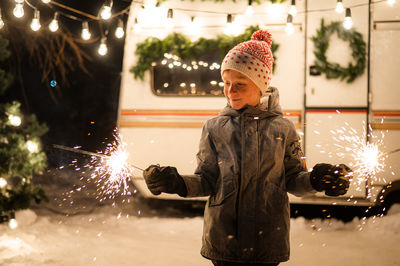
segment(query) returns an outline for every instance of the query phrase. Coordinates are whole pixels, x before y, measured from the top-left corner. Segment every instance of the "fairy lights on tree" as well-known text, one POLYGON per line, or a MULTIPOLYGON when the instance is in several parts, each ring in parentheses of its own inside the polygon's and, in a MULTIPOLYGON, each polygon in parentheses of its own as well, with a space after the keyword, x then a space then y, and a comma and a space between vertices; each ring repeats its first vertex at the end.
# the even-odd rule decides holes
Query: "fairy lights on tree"
MULTIPOLYGON (((0 221, 8 219, 10 228, 15 229, 18 225, 13 213, 18 210, 29 208, 32 200, 38 203, 46 199, 44 191, 39 187, 34 185, 31 181, 33 173, 41 172, 46 166, 47 159, 45 153, 41 150, 40 137, 48 131, 47 126, 43 124, 39 124, 35 115, 24 115, 20 108, 20 103, 16 102, 9 103, 0 103, 0 221)), ((0 69, 0 96, 4 94, 7 88, 12 83, 12 76, 2 69, 0 69)), ((7 48, 9 42, 0 36, 0 62, 4 61, 11 55, 7 48)))

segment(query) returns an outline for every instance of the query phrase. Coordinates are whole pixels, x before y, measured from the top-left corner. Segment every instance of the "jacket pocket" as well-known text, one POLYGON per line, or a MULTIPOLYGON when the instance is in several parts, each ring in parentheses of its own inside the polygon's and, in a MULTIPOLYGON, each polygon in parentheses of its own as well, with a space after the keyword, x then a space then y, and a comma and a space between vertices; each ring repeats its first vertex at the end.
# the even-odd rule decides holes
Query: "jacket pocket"
POLYGON ((220 164, 220 175, 216 183, 216 192, 215 194, 210 196, 209 201, 209 206, 217 206, 223 204, 224 201, 233 194, 234 194, 235 188, 234 174, 233 170, 233 166, 227 167, 222 166, 222 168, 220 164), (225 168, 230 168, 228 169, 223 169, 225 168))

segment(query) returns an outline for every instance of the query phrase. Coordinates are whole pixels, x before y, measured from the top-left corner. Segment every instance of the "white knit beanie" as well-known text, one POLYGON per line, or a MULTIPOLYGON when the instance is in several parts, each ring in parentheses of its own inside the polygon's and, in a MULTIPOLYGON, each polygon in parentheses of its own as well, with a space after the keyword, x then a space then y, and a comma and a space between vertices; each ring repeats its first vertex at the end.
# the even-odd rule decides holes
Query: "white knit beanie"
POLYGON ((258 30, 252 34, 251 40, 240 43, 230 50, 222 61, 221 70, 221 74, 228 69, 232 69, 240 72, 249 78, 260 88, 261 94, 260 104, 263 105, 264 102, 268 100, 269 95, 268 90, 272 76, 273 56, 271 51, 272 37, 270 33, 266 30, 258 30))

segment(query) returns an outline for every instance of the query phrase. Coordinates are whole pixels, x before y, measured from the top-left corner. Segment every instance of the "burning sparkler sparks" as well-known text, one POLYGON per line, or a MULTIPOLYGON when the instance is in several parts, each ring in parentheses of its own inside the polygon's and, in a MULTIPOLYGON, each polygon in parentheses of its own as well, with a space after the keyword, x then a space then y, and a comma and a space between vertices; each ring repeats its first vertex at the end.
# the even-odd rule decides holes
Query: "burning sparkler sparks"
POLYGON ((342 127, 335 130, 331 130, 331 133, 334 134, 333 140, 335 141, 335 146, 343 151, 336 154, 342 158, 350 154, 351 158, 351 162, 349 166, 353 169, 353 174, 357 179, 355 180, 358 187, 369 179, 372 182, 380 181, 378 174, 384 170, 386 165, 385 160, 388 155, 382 152, 384 135, 382 131, 380 137, 373 134, 371 127, 370 130, 369 137, 370 141, 366 141, 365 137, 365 127, 363 128, 364 134, 360 135, 354 128, 350 127, 348 123, 345 123, 346 127, 342 127))
MULTIPOLYGON (((129 185, 131 182, 131 174, 133 169, 144 170, 140 168, 130 164, 127 162, 129 155, 126 148, 127 144, 122 139, 122 135, 117 132, 115 129, 113 135, 115 139, 113 142, 107 144, 107 146, 103 153, 95 153, 79 149, 80 147, 69 148, 61 145, 54 145, 55 148, 61 149, 83 154, 90 155, 91 157, 90 163, 86 164, 83 168, 88 168, 92 172, 86 179, 87 182, 96 184, 97 192, 97 198, 101 201, 108 199, 113 199, 118 195, 130 195, 129 185)), ((69 192, 80 191, 86 187, 86 184, 69 192)), ((76 170, 81 170, 81 167, 76 167, 76 170)), ((74 163, 78 163, 75 159, 74 163)))

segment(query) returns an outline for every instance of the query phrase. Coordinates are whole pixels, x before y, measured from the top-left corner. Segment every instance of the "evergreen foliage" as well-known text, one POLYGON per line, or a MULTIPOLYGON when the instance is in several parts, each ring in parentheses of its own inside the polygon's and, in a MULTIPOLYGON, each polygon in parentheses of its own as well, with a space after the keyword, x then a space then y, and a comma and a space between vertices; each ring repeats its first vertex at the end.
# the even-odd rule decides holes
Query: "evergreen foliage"
MULTIPOLYGON (((139 79, 143 80, 145 72, 151 68, 153 62, 156 62, 163 59, 165 53, 169 53, 177 56, 183 59, 194 58, 198 58, 206 54, 217 52, 219 53, 221 61, 229 50, 239 43, 249 40, 254 32, 258 30, 258 26, 249 26, 243 33, 237 36, 233 36, 222 34, 219 35, 215 38, 208 39, 201 37, 197 41, 193 42, 183 34, 174 32, 172 33, 162 40, 155 37, 150 37, 143 41, 137 44, 135 54, 139 56, 136 65, 132 67, 130 71, 134 74, 135 79, 139 79)), ((279 45, 273 42, 271 49, 273 54, 278 49, 279 45)), ((276 59, 274 55, 274 68, 276 59)))
POLYGON ((366 43, 364 42, 362 34, 353 29, 349 30, 344 29, 341 22, 333 22, 326 26, 323 18, 322 20, 320 29, 317 30, 317 34, 311 38, 314 44, 315 66, 318 71, 326 74, 326 79, 335 79, 346 80, 347 84, 353 82, 357 77, 361 76, 364 72, 366 64, 366 43), (355 65, 351 62, 349 62, 347 67, 343 67, 336 63, 327 62, 326 52, 329 47, 329 40, 333 33, 337 33, 337 35, 341 40, 349 42, 350 47, 352 50, 352 55, 356 63, 355 65))
MULTIPOLYGON (((38 122, 35 115, 28 115, 24 116, 20 109, 20 103, 15 101, 10 103, 0 103, 0 215, 3 216, 8 214, 17 210, 29 208, 32 199, 37 203, 47 199, 43 189, 31 183, 32 173, 37 173, 43 170, 46 166, 47 158, 45 153, 40 149, 40 137, 45 134, 48 130, 47 126, 38 122)), ((12 79, 11 75, 4 70, 0 68, 0 96, 2 96, 7 88, 11 83, 12 79)), ((0 36, 0 63, 5 61, 11 55, 7 49, 8 41, 0 36)))

